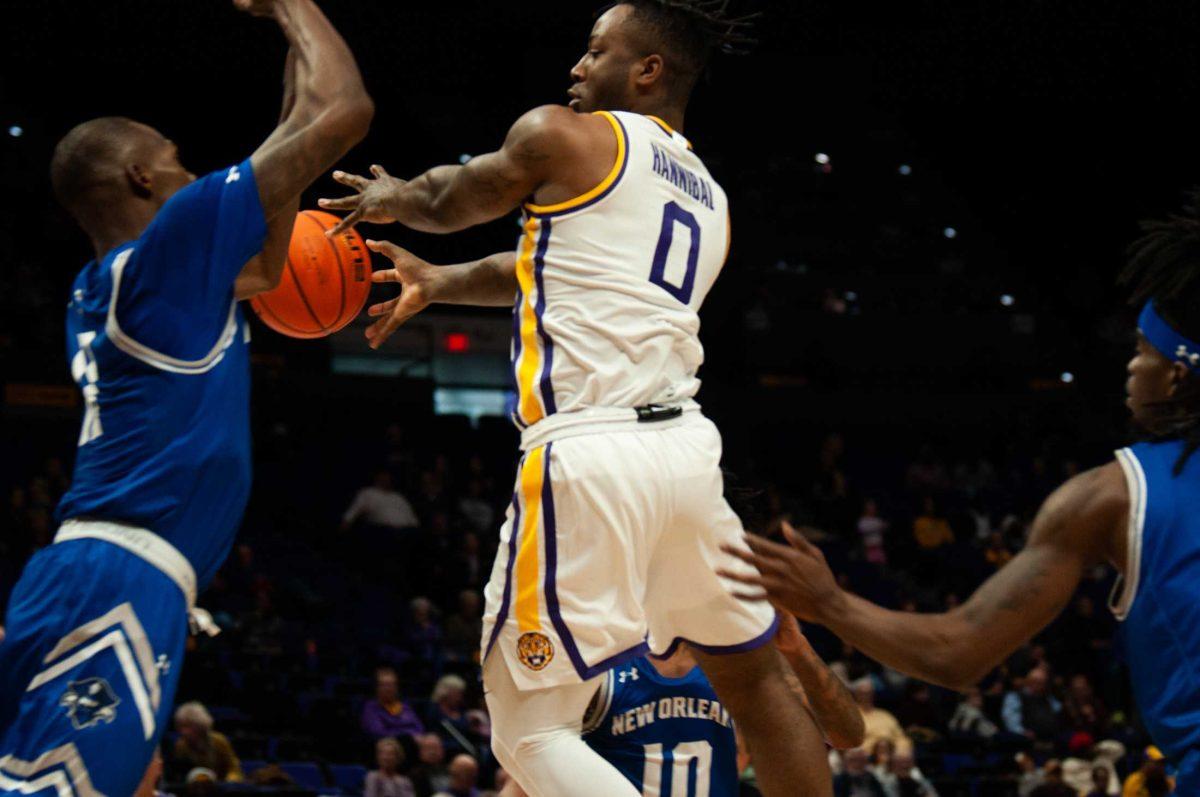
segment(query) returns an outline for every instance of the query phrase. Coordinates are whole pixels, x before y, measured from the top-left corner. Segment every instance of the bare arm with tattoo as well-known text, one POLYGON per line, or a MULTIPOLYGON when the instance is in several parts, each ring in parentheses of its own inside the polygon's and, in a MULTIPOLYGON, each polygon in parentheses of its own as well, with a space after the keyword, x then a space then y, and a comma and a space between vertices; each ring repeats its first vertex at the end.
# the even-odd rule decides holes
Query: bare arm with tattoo
POLYGON ((496 219, 516 210, 525 200, 536 195, 540 204, 551 204, 584 193, 602 181, 616 160, 617 140, 609 122, 600 116, 576 113, 562 106, 543 106, 526 113, 511 127, 500 150, 473 158, 464 165, 437 166, 408 182, 391 176, 380 166, 371 166, 372 178, 335 171, 334 178, 359 193, 338 199, 320 199, 320 208, 351 211, 329 234, 332 235, 359 222, 398 223, 423 232, 449 233, 496 219))
POLYGON ((779 612, 780 621, 775 643, 789 665, 794 680, 793 687, 797 690, 822 729, 829 743, 837 749, 851 749, 861 745, 865 736, 865 725, 861 711, 849 690, 817 654, 803 634, 795 617, 790 614, 779 612))
POLYGON ((1107 560, 1124 569, 1129 496, 1120 467, 1114 462, 1074 477, 1048 498, 1037 515, 1030 539, 1023 551, 987 581, 961 606, 939 615, 890 611, 839 589, 820 551, 789 526, 784 529, 791 546, 749 536, 750 552, 728 548, 728 552, 754 565, 760 572, 752 576, 723 572, 726 577, 754 588, 746 597, 769 600, 781 609, 824 626, 877 661, 924 680, 961 690, 975 683, 1058 616, 1077 587, 1086 568, 1107 560))

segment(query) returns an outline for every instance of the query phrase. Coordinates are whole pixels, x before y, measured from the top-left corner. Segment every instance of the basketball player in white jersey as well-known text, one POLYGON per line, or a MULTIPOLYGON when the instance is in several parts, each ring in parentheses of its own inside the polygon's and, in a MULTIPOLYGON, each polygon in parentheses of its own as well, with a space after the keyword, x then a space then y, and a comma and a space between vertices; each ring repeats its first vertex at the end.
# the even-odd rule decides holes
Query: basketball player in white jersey
POLYGON ((664 653, 677 641, 687 641, 748 745, 768 797, 829 794, 831 787, 821 733, 785 679, 785 664, 772 645, 775 617, 768 605, 738 600, 716 569, 747 567, 719 549, 722 543, 742 544, 743 526, 722 497, 721 438, 694 401, 702 359, 697 312, 723 266, 731 238, 726 196, 682 133, 688 97, 713 48, 739 42, 743 24, 723 16, 724 0, 631 0, 613 5, 595 22, 584 57, 573 67, 570 109, 551 105, 528 112, 513 125, 501 149, 459 165, 438 167, 406 183, 373 166, 373 179, 336 172, 334 177, 359 193, 320 203, 325 208, 351 211, 335 232, 358 222, 397 222, 425 232, 452 232, 523 210, 524 226, 515 252, 456 267, 432 267, 386 242, 367 242, 396 263, 374 278, 402 284, 401 296, 369 309, 379 320, 366 333, 376 349, 403 322, 432 302, 511 306, 516 295, 512 357, 518 396, 513 419, 521 428, 523 457, 486 598, 484 676, 497 758, 534 797, 637 795, 636 789, 579 738, 583 714, 605 671, 645 652, 664 653))

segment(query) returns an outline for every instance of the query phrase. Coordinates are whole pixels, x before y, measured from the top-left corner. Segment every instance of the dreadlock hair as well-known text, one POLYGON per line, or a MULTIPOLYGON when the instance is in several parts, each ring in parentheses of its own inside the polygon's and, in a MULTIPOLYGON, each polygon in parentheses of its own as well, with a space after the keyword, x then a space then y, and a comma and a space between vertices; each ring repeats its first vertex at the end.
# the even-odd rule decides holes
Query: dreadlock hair
MULTIPOLYGON (((1200 188, 1191 190, 1183 210, 1164 219, 1143 221, 1140 225, 1143 235, 1128 248, 1128 263, 1118 279, 1121 284, 1132 286, 1130 303, 1138 307, 1151 300, 1158 314, 1179 333, 1194 340, 1200 340, 1200 250, 1200 188)), ((1186 445, 1174 468, 1176 476, 1181 472, 1188 458, 1200 448, 1200 377, 1190 372, 1174 397, 1153 407, 1154 417, 1147 430, 1153 439, 1182 439, 1186 445)))
POLYGON ((609 6, 627 5, 632 7, 634 19, 646 33, 648 47, 661 47, 669 65, 667 76, 672 94, 677 98, 685 100, 706 68, 713 53, 717 51, 729 54, 746 54, 757 42, 751 34, 753 21, 759 17, 758 13, 738 16, 729 14, 730 0, 622 0, 609 6))

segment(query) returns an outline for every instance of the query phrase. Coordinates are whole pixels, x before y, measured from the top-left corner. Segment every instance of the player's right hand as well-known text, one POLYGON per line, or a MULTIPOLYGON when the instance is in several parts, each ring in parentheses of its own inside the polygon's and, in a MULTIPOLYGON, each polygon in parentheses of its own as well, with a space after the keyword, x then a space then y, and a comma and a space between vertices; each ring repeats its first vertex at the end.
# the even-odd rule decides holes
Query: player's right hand
POLYGON ((366 240, 366 244, 369 249, 384 255, 392 261, 394 268, 375 271, 372 276, 373 283, 400 283, 401 293, 396 298, 370 306, 367 311, 369 316, 379 318, 365 332, 370 348, 377 349, 401 325, 428 306, 434 299, 433 289, 438 272, 436 267, 394 244, 384 241, 366 240))
POLYGON ((331 238, 359 222, 378 223, 389 223, 397 221, 388 204, 407 181, 391 177, 381 165, 373 165, 369 168, 374 179, 341 171, 333 171, 333 179, 357 191, 356 194, 336 199, 322 198, 318 200, 318 206, 326 210, 347 210, 352 211, 325 234, 331 238))

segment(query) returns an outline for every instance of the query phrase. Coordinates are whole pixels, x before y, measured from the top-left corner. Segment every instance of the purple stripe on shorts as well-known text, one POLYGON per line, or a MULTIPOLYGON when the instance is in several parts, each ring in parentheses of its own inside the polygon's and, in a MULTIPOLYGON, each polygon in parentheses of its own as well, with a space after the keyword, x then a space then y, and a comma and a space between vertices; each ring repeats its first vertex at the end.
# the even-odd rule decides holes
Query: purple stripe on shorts
POLYGON ((726 655, 747 652, 758 648, 771 641, 778 630, 779 618, 775 616, 767 630, 758 636, 744 643, 726 646, 717 646, 701 644, 682 637, 676 637, 670 644, 664 653, 652 653, 657 658, 668 658, 674 653, 680 644, 685 642, 690 646, 705 653, 712 655, 726 655))
POLYGON ((556 406, 551 381, 551 373, 553 358, 553 342, 544 327, 543 318, 546 305, 546 299, 543 275, 545 256, 551 231, 552 221, 548 218, 543 220, 534 260, 534 273, 537 295, 534 309, 538 332, 542 341, 544 353, 540 385, 546 416, 555 414, 556 406))
MULTIPOLYGON (((515 558, 516 543, 520 528, 521 511, 517 492, 513 491, 512 504, 514 511, 513 522, 511 527, 503 595, 501 604, 483 656, 481 660, 485 660, 493 647, 507 619, 510 603, 512 577, 515 558)), ((518 475, 524 463, 523 460, 518 467, 518 475)))

